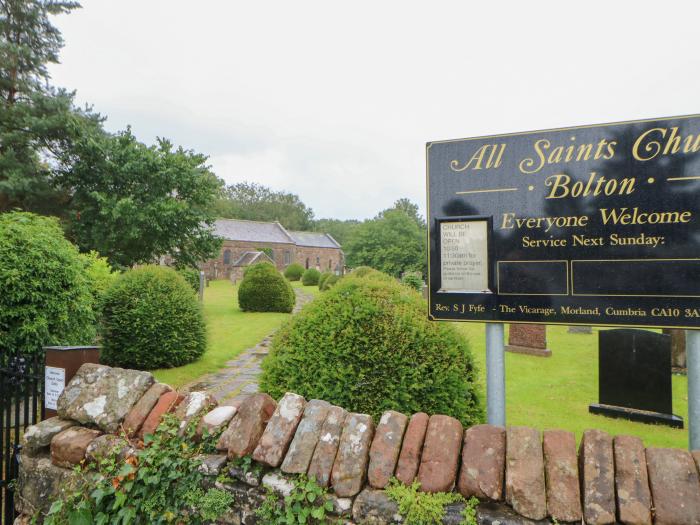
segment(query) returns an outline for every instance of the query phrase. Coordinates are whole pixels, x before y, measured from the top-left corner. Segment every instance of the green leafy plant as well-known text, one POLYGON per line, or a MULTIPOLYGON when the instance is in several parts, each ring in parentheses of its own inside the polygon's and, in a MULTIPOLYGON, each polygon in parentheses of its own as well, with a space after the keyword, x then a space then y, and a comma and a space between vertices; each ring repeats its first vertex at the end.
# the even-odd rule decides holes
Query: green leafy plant
POLYGON ((194 361, 202 355, 206 347, 206 332, 201 308, 191 288, 174 269, 158 266, 145 266, 123 273, 109 289, 105 295, 102 320, 103 332, 103 346, 101 358, 104 363, 127 368, 148 369, 179 366, 194 361))
POLYGON ((300 280, 304 272, 304 268, 301 264, 297 263, 291 263, 284 271, 284 276, 290 281, 296 281, 300 280))
POLYGON ((333 274, 328 277, 325 280, 320 288, 321 291, 326 291, 333 287, 341 278, 340 276, 333 274))
POLYGON ((85 267, 85 274, 89 281, 95 304, 101 306, 102 301, 106 292, 119 275, 119 271, 114 271, 105 257, 101 257, 97 252, 92 251, 85 254, 81 254, 85 267))
POLYGON ((319 279, 321 274, 320 271, 314 268, 308 268, 303 274, 301 279, 303 286, 314 286, 318 285, 319 279))
POLYGON ((22 212, 0 213, 0 354, 16 350, 31 353, 38 351, 43 345, 74 344, 93 344, 96 335, 94 306, 98 287, 88 274, 86 259, 80 256, 76 247, 66 240, 56 219, 22 212))
POLYGON ((477 516, 477 508, 479 504, 479 500, 473 496, 467 500, 464 508, 461 513, 462 519, 460 525, 478 525, 477 516))
POLYGON ((418 294, 386 275, 375 272, 359 278, 349 276, 315 299, 276 333, 270 352, 262 363, 261 390, 277 398, 290 390, 311 399, 323 399, 354 412, 367 413, 378 419, 384 410, 393 409, 409 414, 422 411, 432 414, 448 414, 469 426, 483 421, 483 410, 478 394, 477 373, 467 341, 452 325, 428 321, 425 303, 418 294))
POLYGON ((197 293, 199 292, 200 278, 200 272, 197 268, 191 267, 180 267, 176 269, 178 273, 182 276, 191 288, 197 293))
POLYGON ((324 272, 319 276, 318 285, 320 291, 323 287, 324 282, 331 276, 335 274, 332 272, 324 272))
POLYGON ((296 296, 290 284, 277 270, 271 263, 264 262, 250 266, 246 272, 238 290, 238 300, 241 310, 246 311, 269 312, 291 312, 295 304, 296 296))
MULTIPOLYGON (((385 490, 387 496, 398 504, 400 514, 403 518, 406 525, 441 525, 446 512, 445 507, 450 504, 464 502, 464 498, 459 493, 445 492, 433 493, 419 492, 420 484, 417 480, 409 486, 403 484, 393 477, 385 490)), ((468 523, 464 525, 473 525, 468 523)))
POLYGON ((300 476, 293 481, 293 487, 290 495, 282 499, 271 489, 267 489, 267 496, 262 504, 256 511, 256 515, 264 525, 294 525, 298 524, 321 525, 328 523, 327 518, 328 513, 333 510, 333 504, 327 497, 327 491, 318 485, 313 477, 300 476))
POLYGON ((94 471, 86 468, 81 471, 82 480, 65 499, 53 502, 45 521, 45 525, 114 525, 131 523, 139 525, 171 523, 184 524, 200 524, 218 519, 233 504, 233 495, 214 487, 205 491, 202 487, 203 475, 198 468, 201 463, 198 457, 216 436, 207 437, 201 444, 193 445, 192 437, 198 421, 191 422, 184 437, 178 436, 179 421, 172 415, 166 415, 156 433, 146 437, 145 448, 125 461, 119 461, 116 452, 100 463, 94 471))
POLYGON ((406 272, 402 277, 401 282, 405 285, 419 292, 422 291, 423 285, 422 275, 418 272, 406 272))

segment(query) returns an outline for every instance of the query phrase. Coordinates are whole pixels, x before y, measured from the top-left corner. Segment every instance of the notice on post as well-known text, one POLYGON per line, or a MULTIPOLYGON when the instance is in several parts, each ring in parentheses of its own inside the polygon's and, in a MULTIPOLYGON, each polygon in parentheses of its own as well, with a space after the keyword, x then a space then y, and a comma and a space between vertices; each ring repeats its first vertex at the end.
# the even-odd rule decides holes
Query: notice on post
POLYGON ((455 221, 455 222, 440 222, 440 240, 441 284, 439 292, 484 293, 492 293, 489 288, 488 277, 488 221, 455 221))
POLYGON ((65 369, 61 368, 46 366, 45 369, 45 409, 57 410, 57 403, 58 399, 65 387, 65 369))

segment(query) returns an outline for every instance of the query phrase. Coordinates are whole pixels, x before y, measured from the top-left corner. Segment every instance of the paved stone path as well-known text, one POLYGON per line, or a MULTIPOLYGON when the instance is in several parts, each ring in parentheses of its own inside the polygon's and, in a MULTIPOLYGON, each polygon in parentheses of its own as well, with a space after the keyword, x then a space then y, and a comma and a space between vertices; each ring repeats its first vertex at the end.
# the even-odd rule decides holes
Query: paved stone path
MULTIPOLYGON (((262 360, 268 353, 274 333, 267 336, 255 346, 244 351, 234 359, 226 363, 226 367, 218 372, 204 376, 185 386, 180 390, 187 391, 204 391, 215 397, 220 404, 241 394, 250 394, 258 391, 258 377, 261 372, 260 364, 262 360)), ((296 303, 292 314, 298 313, 302 307, 313 299, 312 295, 306 293, 299 288, 295 288, 296 303)))

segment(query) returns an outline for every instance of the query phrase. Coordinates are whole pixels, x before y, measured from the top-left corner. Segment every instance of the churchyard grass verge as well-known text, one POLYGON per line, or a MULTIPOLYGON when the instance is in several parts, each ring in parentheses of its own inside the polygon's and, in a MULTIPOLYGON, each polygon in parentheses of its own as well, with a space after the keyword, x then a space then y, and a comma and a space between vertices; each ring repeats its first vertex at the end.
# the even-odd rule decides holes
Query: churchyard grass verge
MULTIPOLYGON (((178 388, 204 375, 215 372, 225 367, 226 362, 233 359, 243 351, 256 345, 265 337, 276 330, 291 315, 283 313, 244 312, 240 310, 236 297, 238 287, 225 280, 214 280, 205 288, 203 309, 207 332, 207 349, 200 359, 187 365, 175 368, 153 370, 156 380, 178 388)), ((306 287, 295 281, 292 287, 301 289, 308 294, 318 295, 318 288, 313 286, 306 287)))
MULTIPOLYGON (((591 335, 567 333, 567 326, 551 326, 547 327, 548 346, 552 351, 552 356, 547 358, 516 354, 506 352, 506 420, 508 425, 523 425, 541 429, 562 429, 574 432, 578 442, 586 429, 601 429, 613 435, 632 435, 641 438, 646 446, 688 448, 688 429, 673 429, 665 426, 645 424, 591 414, 587 411, 589 404, 598 402, 598 328, 594 327, 591 335)), ((455 326, 468 337, 479 374, 479 390, 484 400, 486 379, 484 324, 455 322, 455 326)), ((687 377, 674 374, 672 380, 674 414, 682 416, 687 425, 687 377)))

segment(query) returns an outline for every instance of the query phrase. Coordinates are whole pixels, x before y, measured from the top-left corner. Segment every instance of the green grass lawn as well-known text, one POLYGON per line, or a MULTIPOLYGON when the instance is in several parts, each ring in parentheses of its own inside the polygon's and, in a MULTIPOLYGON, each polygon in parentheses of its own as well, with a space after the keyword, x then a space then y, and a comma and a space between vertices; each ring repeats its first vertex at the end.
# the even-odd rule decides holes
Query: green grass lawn
MULTIPOLYGON (((548 346, 552 351, 552 357, 548 358, 506 353, 506 416, 508 425, 527 425, 542 429, 559 428, 575 432, 578 441, 583 431, 592 428, 602 429, 612 434, 626 434, 641 437, 647 446, 688 448, 688 430, 680 430, 658 425, 643 424, 589 414, 587 405, 598 402, 598 329, 594 328, 592 335, 568 334, 566 326, 547 326, 548 346)), ((481 382, 480 387, 485 401, 485 335, 484 325, 475 323, 454 323, 468 338, 480 371, 481 382)), ((685 419, 687 425, 687 380, 685 376, 673 375, 673 412, 685 419)))
MULTIPOLYGON (((244 312, 239 309, 236 293, 238 289, 226 280, 210 281, 210 286, 205 289, 204 304, 204 314, 207 326, 207 349, 202 358, 191 364, 176 368, 162 369, 153 372, 157 380, 178 388, 206 374, 215 372, 224 367, 226 362, 234 358, 243 351, 253 346, 280 326, 285 321, 290 318, 290 314, 276 313, 260 313, 244 312)), ((292 285, 302 288, 307 293, 314 294, 318 291, 317 287, 306 287, 297 282, 292 285)))
MULTIPOLYGON (((592 335, 568 334, 566 327, 548 326, 548 345, 554 354, 549 358, 544 358, 506 353, 507 424, 526 425, 542 429, 560 428, 575 432, 578 440, 585 429, 598 428, 613 434, 627 434, 639 436, 649 446, 668 446, 687 448, 687 430, 677 430, 661 426, 637 423, 588 414, 588 404, 597 402, 598 390, 598 377, 597 328, 592 335)), ((182 367, 154 371, 157 380, 179 387, 209 373, 215 372, 244 350, 253 346, 288 319, 290 314, 242 312, 237 306, 236 289, 229 281, 212 281, 205 292, 204 311, 208 333, 208 347, 203 357, 196 362, 182 367)), ((454 323, 469 339, 480 372, 482 397, 485 402, 485 346, 484 325, 473 323, 454 323)), ((674 412, 687 420, 687 379, 683 376, 673 376, 674 412)), ((293 286, 315 296, 319 294, 318 287, 306 287, 295 281, 293 286)))

